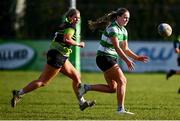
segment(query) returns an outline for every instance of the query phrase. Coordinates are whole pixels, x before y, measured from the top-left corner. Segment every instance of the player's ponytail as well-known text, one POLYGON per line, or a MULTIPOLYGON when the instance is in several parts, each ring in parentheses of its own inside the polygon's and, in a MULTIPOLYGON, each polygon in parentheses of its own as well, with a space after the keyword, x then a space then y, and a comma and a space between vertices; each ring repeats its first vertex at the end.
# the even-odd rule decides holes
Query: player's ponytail
POLYGON ((105 16, 103 16, 99 18, 95 21, 90 20, 88 21, 89 27, 92 31, 93 31, 99 28, 102 28, 108 25, 111 21, 115 19, 116 15, 116 11, 113 11, 109 13, 104 15, 105 16))
POLYGON ((104 28, 105 27, 113 21, 116 20, 117 16, 121 16, 122 15, 127 11, 129 11, 125 8, 120 8, 115 11, 109 12, 111 13, 106 14, 103 16, 99 18, 95 21, 89 20, 88 23, 90 30, 94 31, 95 30, 99 28, 104 28))

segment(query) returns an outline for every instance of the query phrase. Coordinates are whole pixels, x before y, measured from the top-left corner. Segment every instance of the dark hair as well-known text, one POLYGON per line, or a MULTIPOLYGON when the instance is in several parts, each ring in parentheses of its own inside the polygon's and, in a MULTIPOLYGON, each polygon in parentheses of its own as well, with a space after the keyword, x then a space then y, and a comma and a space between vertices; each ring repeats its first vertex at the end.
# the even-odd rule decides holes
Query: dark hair
POLYGON ((121 16, 126 12, 130 12, 125 8, 120 8, 115 11, 111 11, 110 13, 106 14, 103 16, 99 18, 95 21, 90 20, 88 21, 89 27, 92 31, 93 31, 98 28, 101 28, 107 26, 110 22, 114 21, 117 17, 117 16, 121 16))
POLYGON ((80 11, 76 9, 72 8, 74 9, 69 9, 65 14, 65 16, 66 18, 71 17, 74 15, 78 13, 80 13, 80 11))

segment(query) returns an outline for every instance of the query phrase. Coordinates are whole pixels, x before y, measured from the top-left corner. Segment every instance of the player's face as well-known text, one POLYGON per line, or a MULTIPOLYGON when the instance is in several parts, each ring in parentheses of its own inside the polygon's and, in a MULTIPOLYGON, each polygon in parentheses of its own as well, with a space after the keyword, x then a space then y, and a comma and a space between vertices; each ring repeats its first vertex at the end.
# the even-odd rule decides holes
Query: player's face
POLYGON ((126 26, 129 21, 130 15, 130 13, 128 11, 126 12, 121 16, 118 16, 117 19, 118 24, 121 26, 126 26))
POLYGON ((80 13, 78 13, 76 14, 71 17, 70 17, 72 24, 77 24, 79 22, 80 18, 80 13))

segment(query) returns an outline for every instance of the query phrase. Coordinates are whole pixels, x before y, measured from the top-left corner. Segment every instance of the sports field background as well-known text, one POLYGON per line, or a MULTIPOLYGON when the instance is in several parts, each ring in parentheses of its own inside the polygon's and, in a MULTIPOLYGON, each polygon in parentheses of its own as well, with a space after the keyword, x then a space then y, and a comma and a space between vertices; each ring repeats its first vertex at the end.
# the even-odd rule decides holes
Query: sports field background
MULTIPOLYGON (((125 73, 128 80, 126 99, 125 104, 127 109, 135 113, 136 114, 132 116, 126 115, 118 115, 116 112, 116 94, 110 94, 95 92, 89 92, 84 96, 88 99, 96 100, 97 104, 93 107, 83 111, 83 112, 79 110, 79 107, 72 89, 71 80, 61 74, 54 79, 47 87, 41 88, 35 91, 24 96, 22 101, 18 104, 16 108, 11 108, 10 104, 11 96, 11 90, 21 88, 31 81, 39 77, 40 72, 27 71, 0 71, 0 120, 41 120, 39 119, 48 120, 180 120, 180 96, 177 92, 180 87, 180 76, 176 75, 168 80, 165 79, 165 73, 147 73, 143 74, 133 73, 125 73)), ((92 84, 99 83, 105 83, 102 73, 88 73, 82 72, 82 81, 86 83, 92 84)))

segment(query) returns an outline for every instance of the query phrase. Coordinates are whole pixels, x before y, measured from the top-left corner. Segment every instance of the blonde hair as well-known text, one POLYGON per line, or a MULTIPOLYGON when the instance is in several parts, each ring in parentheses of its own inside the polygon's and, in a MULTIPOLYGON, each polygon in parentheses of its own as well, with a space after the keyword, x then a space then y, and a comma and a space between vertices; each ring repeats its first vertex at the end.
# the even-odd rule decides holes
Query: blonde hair
POLYGON ((111 11, 110 13, 106 14, 103 16, 99 18, 95 21, 89 20, 88 23, 90 30, 94 31, 95 30, 99 28, 105 27, 106 26, 112 22, 112 21, 116 20, 117 16, 121 16, 126 12, 130 12, 125 8, 120 8, 115 11, 111 11))

